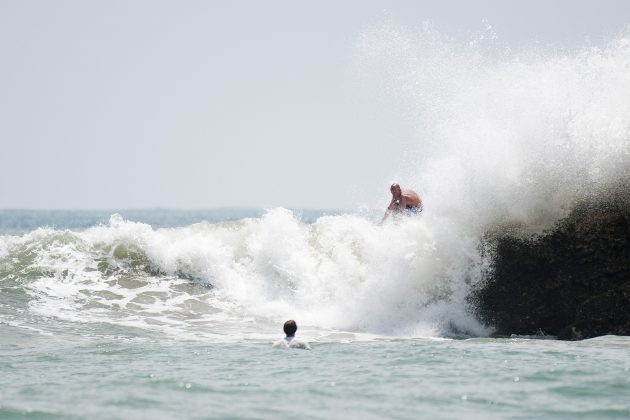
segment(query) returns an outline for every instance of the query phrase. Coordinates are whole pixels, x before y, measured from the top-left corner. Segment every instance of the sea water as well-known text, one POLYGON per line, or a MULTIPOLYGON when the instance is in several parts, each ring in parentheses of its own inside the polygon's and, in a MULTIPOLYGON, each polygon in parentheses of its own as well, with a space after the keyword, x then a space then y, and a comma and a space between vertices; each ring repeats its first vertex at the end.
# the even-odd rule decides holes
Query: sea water
POLYGON ((492 268, 492 253, 484 248, 484 235, 505 229, 520 235, 543 233, 569 213, 577 203, 596 199, 601 193, 627 193, 630 163, 630 37, 621 34, 602 47, 587 46, 571 52, 532 49, 517 53, 502 49, 490 31, 467 43, 447 38, 427 26, 418 31, 385 26, 360 35, 355 60, 371 87, 379 86, 406 106, 419 140, 400 162, 396 180, 419 191, 426 207, 421 215, 379 225, 374 214, 352 211, 312 212, 283 209, 188 211, 50 211, 4 210, 0 218, 0 417, 60 418, 630 418, 630 339, 609 336, 574 342, 522 337, 492 339, 493 326, 479 321, 469 292, 483 286, 492 268), (296 319, 300 338, 311 342, 311 352, 273 348, 285 320, 296 319))
MULTIPOLYGON (((405 281, 416 251, 404 232, 421 224, 421 217, 381 227, 364 217, 341 212, 313 213, 274 209, 238 219, 208 222, 212 212, 199 212, 191 225, 190 212, 157 210, 131 213, 143 222, 128 220, 124 211, 103 220, 101 212, 0 211, 4 221, 11 215, 26 222, 13 224, 0 238, 0 418, 295 418, 628 418, 630 414, 630 338, 609 336, 577 342, 524 338, 488 339, 489 327, 480 324, 457 295, 440 284, 405 281), (299 322, 298 336, 311 342, 311 351, 273 348, 272 342, 282 337, 282 323, 292 317, 299 322), (380 242, 402 254, 371 263, 382 252, 380 242), (71 227, 79 218, 95 224, 85 229, 71 227), (407 238, 401 249, 389 244, 407 238), (385 264, 393 271, 389 276, 378 266, 385 264), (145 222, 160 219, 160 228, 145 222), (379 275, 389 281, 379 287, 379 275), (43 226, 32 231, 31 223, 43 226)), ((243 216, 243 210, 234 209, 231 214, 243 216)))

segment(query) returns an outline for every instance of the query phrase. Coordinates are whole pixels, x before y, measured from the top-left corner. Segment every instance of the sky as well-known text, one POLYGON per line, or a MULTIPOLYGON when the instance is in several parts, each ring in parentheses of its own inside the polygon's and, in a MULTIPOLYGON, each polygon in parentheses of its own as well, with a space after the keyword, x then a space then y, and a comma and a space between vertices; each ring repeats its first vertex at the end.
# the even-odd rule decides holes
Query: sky
POLYGON ((429 22, 443 34, 466 41, 489 23, 503 44, 514 50, 538 46, 563 50, 603 43, 630 24, 630 1, 367 1, 164 1, 160 0, 100 1, 0 0, 0 208, 79 209, 274 207, 325 209, 388 205, 390 182, 400 181, 400 168, 418 141, 404 103, 397 103, 376 87, 366 83, 356 59, 360 35, 386 23, 412 29, 429 22))

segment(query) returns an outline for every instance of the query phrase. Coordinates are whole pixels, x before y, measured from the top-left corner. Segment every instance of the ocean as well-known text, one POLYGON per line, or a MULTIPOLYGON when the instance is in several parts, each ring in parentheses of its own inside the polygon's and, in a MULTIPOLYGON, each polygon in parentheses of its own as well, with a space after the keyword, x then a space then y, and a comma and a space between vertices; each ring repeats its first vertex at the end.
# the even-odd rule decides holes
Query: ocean
POLYGON ((485 261, 457 250, 446 253, 430 232, 431 213, 379 226, 371 216, 341 211, 301 211, 278 208, 266 210, 229 209, 206 211, 149 210, 145 211, 0 211, 0 418, 67 419, 156 418, 362 418, 484 418, 630 418, 630 337, 607 336, 573 342, 529 337, 489 338, 492 328, 479 322, 465 299, 474 275, 485 261), (311 351, 274 348, 271 343, 283 337, 282 325, 287 318, 298 321, 298 337, 311 343, 311 351))
MULTIPOLYGON (((524 239, 547 234, 582 203, 598 203, 601 196, 628 195, 630 172, 630 35, 621 33, 602 46, 587 43, 573 52, 537 46, 515 52, 502 45, 490 26, 467 43, 439 33, 429 24, 411 30, 388 24, 359 34, 352 60, 366 89, 383 91, 410 123, 409 149, 400 157, 386 155, 379 161, 403 187, 417 190, 425 207, 421 215, 378 223, 383 211, 270 209, 49 211, 33 210, 0 210, 0 418, 67 419, 253 418, 360 419, 523 419, 630 418, 630 338, 610 335, 579 341, 560 341, 549 335, 495 337, 495 326, 480 319, 471 294, 487 285, 493 269, 493 250, 486 248, 492 235, 507 234, 524 239), (283 337, 282 324, 290 318, 298 323, 297 337, 310 342, 311 351, 276 349, 271 344, 283 337)), ((344 164, 355 178, 319 188, 317 197, 323 197, 326 188, 347 188, 356 193, 357 208, 386 208, 390 181, 382 179, 383 197, 369 194, 351 160, 363 158, 359 147, 344 164)), ((308 152, 321 145, 300 143, 297 132, 295 147, 305 160, 336 152, 319 149, 312 157, 308 152)), ((626 285, 625 266, 605 261, 626 285)), ((581 287, 590 281, 577 275, 569 280, 581 287)), ((346 134, 330 132, 340 143, 346 134)), ((307 174, 315 186, 318 173, 307 174)), ((258 188, 254 174, 250 188, 258 188)))

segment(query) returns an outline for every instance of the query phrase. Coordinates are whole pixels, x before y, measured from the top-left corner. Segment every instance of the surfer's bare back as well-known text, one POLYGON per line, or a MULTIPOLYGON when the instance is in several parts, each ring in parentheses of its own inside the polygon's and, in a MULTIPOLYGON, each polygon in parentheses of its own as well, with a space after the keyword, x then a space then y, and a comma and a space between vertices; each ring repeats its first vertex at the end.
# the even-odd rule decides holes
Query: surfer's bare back
POLYGON ((408 189, 402 189, 396 182, 390 186, 390 191, 392 195, 392 199, 381 222, 382 224, 390 214, 402 214, 405 212, 416 214, 421 212, 423 207, 422 205, 422 201, 415 191, 408 189))

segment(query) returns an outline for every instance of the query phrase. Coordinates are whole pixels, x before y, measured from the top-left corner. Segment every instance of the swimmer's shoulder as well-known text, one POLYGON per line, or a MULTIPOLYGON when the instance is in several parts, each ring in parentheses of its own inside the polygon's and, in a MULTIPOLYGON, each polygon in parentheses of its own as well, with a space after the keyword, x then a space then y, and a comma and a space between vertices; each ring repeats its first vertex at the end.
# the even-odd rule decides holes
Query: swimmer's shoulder
POLYGON ((289 348, 289 344, 284 338, 273 343, 273 347, 289 348))
POLYGON ((279 340, 273 344, 273 347, 288 348, 298 349, 311 350, 311 348, 308 342, 297 340, 293 338, 289 340, 286 338, 279 340))
POLYGON ((289 345, 290 348, 302 349, 307 350, 311 350, 311 348, 308 342, 297 340, 293 339, 289 345))

